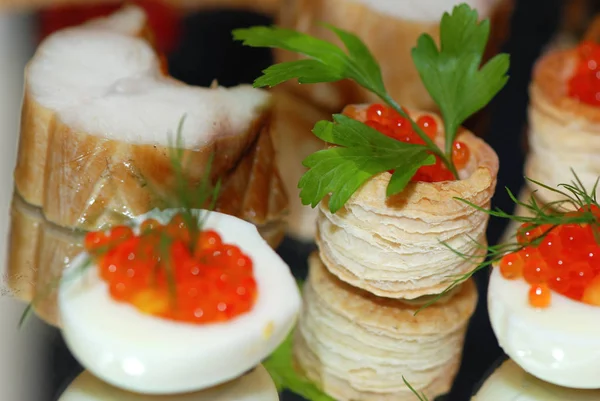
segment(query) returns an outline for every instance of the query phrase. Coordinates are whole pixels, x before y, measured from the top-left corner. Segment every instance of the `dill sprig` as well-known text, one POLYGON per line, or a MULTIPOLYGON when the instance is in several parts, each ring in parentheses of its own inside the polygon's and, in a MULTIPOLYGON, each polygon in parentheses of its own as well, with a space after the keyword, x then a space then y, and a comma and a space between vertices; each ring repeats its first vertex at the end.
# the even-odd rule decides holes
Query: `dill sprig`
POLYGON ((415 389, 413 387, 407 380, 403 375, 402 377, 403 381, 408 388, 413 392, 418 399, 420 401, 429 401, 426 395, 422 392, 420 393, 415 389))
MULTIPOLYGON (((159 210, 176 209, 190 235, 190 251, 193 253, 209 213, 199 216, 194 209, 206 208, 209 212, 214 209, 219 195, 221 182, 219 178, 214 186, 211 181, 211 169, 214 157, 214 153, 210 155, 203 176, 197 184, 191 183, 187 171, 186 149, 183 136, 183 127, 187 116, 183 115, 178 125, 175 138, 168 134, 168 154, 172 168, 174 185, 171 193, 166 194, 158 189, 148 180, 144 180, 144 185, 151 193, 156 203, 160 205, 159 210)), ((42 301, 58 286, 63 279, 71 279, 84 273, 89 267, 93 265, 93 261, 101 257, 118 245, 109 244, 95 250, 93 255, 88 255, 76 269, 72 271, 68 278, 60 276, 56 278, 28 304, 21 317, 18 325, 19 329, 24 325, 34 310, 35 303, 42 301)), ((172 302, 176 301, 176 286, 172 259, 170 250, 174 239, 166 233, 161 232, 158 250, 160 255, 160 261, 154 267, 155 276, 161 267, 165 269, 169 291, 172 302)), ((126 217, 122 223, 131 227, 135 225, 132 217, 126 217)), ((140 232, 138 236, 143 237, 153 234, 150 232, 140 232)))
MULTIPOLYGON (((525 176, 526 181, 559 195, 561 199, 541 205, 534 195, 539 191, 534 190, 527 201, 520 201, 510 189, 506 188, 508 195, 515 204, 527 211, 522 215, 518 215, 507 213, 498 208, 490 210, 481 207, 461 198, 455 199, 491 216, 523 224, 512 237, 518 239, 517 241, 489 246, 483 245, 473 238, 469 237, 479 251, 485 250, 488 256, 482 263, 472 262, 478 265, 471 271, 463 275, 453 276, 453 281, 442 293, 438 294, 416 311, 414 315, 433 304, 470 278, 476 273, 500 261, 504 255, 520 251, 528 247, 537 247, 547 235, 559 226, 572 224, 577 225, 589 224, 592 229, 596 242, 600 244, 600 223, 592 210, 600 210, 600 206, 597 201, 596 193, 600 180, 600 176, 596 181, 591 191, 587 190, 577 174, 571 169, 574 179, 571 184, 560 184, 554 188, 525 176), (526 238, 526 231, 540 231, 534 238, 526 238)), ((479 255, 477 251, 473 254, 466 254, 455 249, 444 241, 440 243, 455 254, 465 260, 478 259, 479 255)))

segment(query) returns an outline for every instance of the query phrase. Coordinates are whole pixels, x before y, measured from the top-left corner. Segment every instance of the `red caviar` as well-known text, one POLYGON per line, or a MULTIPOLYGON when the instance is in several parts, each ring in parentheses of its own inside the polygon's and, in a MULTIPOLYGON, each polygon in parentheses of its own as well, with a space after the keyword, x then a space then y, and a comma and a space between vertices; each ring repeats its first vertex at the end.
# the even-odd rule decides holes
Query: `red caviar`
MULTIPOLYGON (((424 145, 425 141, 414 131, 408 119, 403 118, 393 109, 380 104, 374 104, 367 107, 365 124, 391 138, 407 143, 424 145)), ((449 181, 455 179, 453 175, 444 164, 439 157, 436 156, 436 164, 429 166, 424 166, 420 168, 412 179, 413 182, 432 182, 449 181)), ((415 121, 420 128, 429 138, 434 139, 437 134, 438 128, 436 120, 431 115, 423 115, 415 121)), ((454 146, 457 150, 453 152, 453 161, 458 169, 463 168, 469 160, 470 153, 467 145, 461 142, 455 142, 454 146)), ((357 115, 348 115, 354 119, 357 115)))
MULTIPOLYGON (((554 227, 548 226, 533 227, 523 224, 517 237, 520 244, 526 245, 522 250, 505 255, 499 263, 500 272, 504 278, 512 280, 522 278, 530 285, 529 301, 534 307, 546 307, 550 305, 551 291, 556 292, 577 301, 600 306, 600 246, 597 242, 590 224, 567 224, 554 227)), ((592 206, 590 211, 583 207, 575 213, 593 212, 594 216, 600 225, 600 211, 596 206, 592 206)))
POLYGON ((217 231, 207 230, 200 232, 193 245, 191 233, 181 214, 174 216, 168 224, 162 225, 155 220, 149 219, 141 224, 139 234, 135 234, 129 227, 121 226, 114 227, 109 233, 91 232, 85 236, 84 246, 96 262, 100 277, 108 284, 111 297, 117 301, 129 303, 144 313, 172 320, 194 323, 206 323, 226 321, 247 312, 253 307, 257 294, 257 286, 253 273, 253 263, 251 258, 234 245, 224 243, 217 231))
POLYGON ((581 102, 595 106, 600 106, 600 44, 589 41, 583 41, 578 48, 578 60, 576 69, 568 84, 568 95, 573 98, 577 99, 581 102))

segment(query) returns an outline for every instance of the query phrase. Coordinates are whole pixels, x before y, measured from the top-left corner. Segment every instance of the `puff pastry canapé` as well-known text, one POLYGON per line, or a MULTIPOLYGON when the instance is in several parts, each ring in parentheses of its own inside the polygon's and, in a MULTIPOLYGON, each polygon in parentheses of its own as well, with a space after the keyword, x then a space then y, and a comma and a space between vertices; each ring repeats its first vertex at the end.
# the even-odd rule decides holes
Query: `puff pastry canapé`
POLYGON ((391 401, 414 400, 414 394, 403 384, 403 375, 419 392, 423 391, 431 400, 449 390, 459 366, 467 323, 474 310, 477 300, 477 294, 474 282, 468 281, 444 299, 414 315, 420 305, 378 297, 343 283, 327 271, 316 253, 309 258, 309 278, 304 289, 304 309, 296 332, 294 346, 294 358, 300 370, 310 379, 319 384, 322 389, 336 399, 342 401, 391 401))
MULTIPOLYGON (((349 284, 383 297, 412 299, 425 295, 441 293, 449 284, 449 277, 470 272, 484 257, 484 251, 474 240, 485 245, 485 233, 489 216, 454 198, 459 197, 484 208, 488 207, 495 188, 498 169, 498 159, 494 151, 483 141, 464 129, 457 138, 469 146, 471 154, 469 162, 460 173, 462 180, 429 183, 421 182, 409 184, 401 194, 386 198, 386 187, 392 175, 386 172, 372 178, 355 193, 342 209, 333 214, 329 211, 326 198, 319 206, 317 242, 322 261, 332 273, 349 284), (441 241, 465 254, 481 256, 466 260, 447 248, 441 241)), ((360 112, 366 110, 365 106, 349 106, 359 111, 356 117, 361 120, 360 112)), ((437 118, 439 130, 438 139, 442 137, 442 122, 437 118)), ((411 112, 412 117, 417 119, 421 112, 411 112)))
MULTIPOLYGON (((590 191, 600 175, 600 108, 585 104, 568 96, 568 83, 575 70, 578 59, 577 49, 568 49, 548 53, 538 61, 530 88, 529 123, 529 137, 530 151, 527 158, 525 170, 526 176, 552 187, 562 184, 570 184, 574 179, 571 168, 590 191)), ((533 188, 539 189, 537 195, 542 202, 547 203, 562 199, 561 195, 542 188, 533 188)))

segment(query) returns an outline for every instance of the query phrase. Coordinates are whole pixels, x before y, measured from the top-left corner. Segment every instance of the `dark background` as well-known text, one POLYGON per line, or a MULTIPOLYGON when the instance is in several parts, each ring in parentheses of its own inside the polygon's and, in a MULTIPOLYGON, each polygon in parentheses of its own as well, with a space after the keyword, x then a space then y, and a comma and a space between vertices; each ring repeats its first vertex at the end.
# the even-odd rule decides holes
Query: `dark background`
MULTIPOLYGON (((519 0, 516 5, 511 24, 511 34, 502 51, 511 54, 510 79, 508 85, 491 104, 491 124, 488 132, 481 133, 498 154, 501 166, 498 178, 498 189, 493 201, 494 206, 508 211, 514 206, 503 188, 508 187, 516 193, 523 183, 522 173, 524 160, 523 133, 526 126, 528 96, 527 91, 533 64, 559 25, 563 2, 558 0, 519 0)), ((212 11, 189 16, 185 19, 180 45, 169 57, 169 68, 172 75, 190 84, 208 86, 215 77, 221 85, 229 86, 241 83, 250 83, 273 61, 269 50, 244 47, 231 41, 231 29, 273 23, 269 18, 255 14, 226 11, 212 11)), ((468 332, 462 367, 452 391, 445 399, 449 401, 467 401, 489 370, 503 355, 492 332, 487 314, 487 272, 481 271, 476 277, 480 293, 480 301, 468 332)), ((53 380, 53 391, 49 399, 44 401, 56 400, 60 393, 82 369, 71 356, 62 341, 59 332, 55 331, 48 344, 49 350, 48 367, 53 380)), ((313 248, 312 244, 302 244, 286 239, 279 249, 281 255, 292 268, 295 275, 303 278, 306 273, 306 257, 313 248)), ((498 241, 506 222, 491 219, 487 236, 492 244, 498 241)), ((301 400, 294 395, 286 394, 282 399, 286 401, 301 400)))

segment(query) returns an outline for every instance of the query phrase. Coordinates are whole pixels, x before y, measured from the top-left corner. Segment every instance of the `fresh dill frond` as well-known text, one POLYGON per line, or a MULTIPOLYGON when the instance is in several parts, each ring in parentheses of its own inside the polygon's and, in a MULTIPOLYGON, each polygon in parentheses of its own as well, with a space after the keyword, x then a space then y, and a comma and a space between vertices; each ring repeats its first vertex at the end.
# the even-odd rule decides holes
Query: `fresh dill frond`
MULTIPOLYGON (((509 214, 498 208, 488 210, 461 198, 454 198, 466 204, 475 209, 491 216, 516 222, 522 224, 513 236, 516 240, 512 242, 488 246, 484 245, 469 237, 476 245, 477 250, 485 250, 488 256, 482 263, 473 262, 477 266, 469 272, 454 278, 449 285, 442 293, 438 294, 416 311, 415 315, 424 309, 430 306, 469 279, 477 272, 495 264, 501 260, 504 255, 520 251, 528 247, 536 247, 557 227, 563 225, 582 225, 587 224, 591 226, 596 242, 600 244, 600 224, 593 209, 600 211, 600 206, 597 201, 596 191, 600 180, 600 176, 595 182, 591 191, 588 191, 576 173, 571 169, 574 179, 571 184, 560 184, 554 188, 525 176, 526 181, 559 195, 562 199, 544 204, 540 204, 536 197, 537 190, 534 190, 527 201, 521 201, 506 187, 507 192, 515 204, 527 211, 522 215, 509 214), (535 230, 540 231, 541 230, 534 238, 526 238, 526 232, 535 230)), ((465 254, 455 249, 446 242, 440 242, 456 255, 467 261, 473 261, 479 254, 465 254)))

